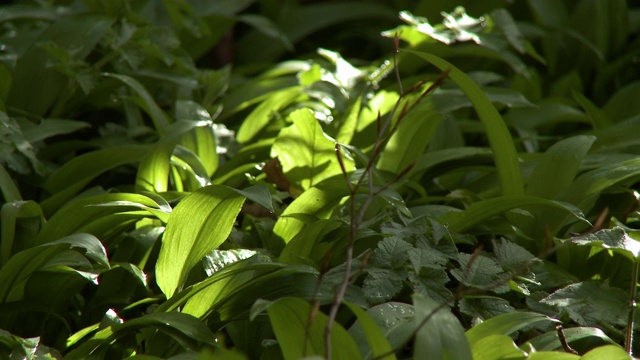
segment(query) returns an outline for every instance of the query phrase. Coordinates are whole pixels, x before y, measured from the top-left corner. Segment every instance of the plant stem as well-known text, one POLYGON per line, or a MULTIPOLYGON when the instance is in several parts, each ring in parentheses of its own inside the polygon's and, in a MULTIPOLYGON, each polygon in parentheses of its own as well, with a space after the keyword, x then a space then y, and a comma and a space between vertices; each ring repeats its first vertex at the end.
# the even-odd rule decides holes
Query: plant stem
POLYGON ((634 260, 632 268, 632 275, 630 293, 630 298, 629 302, 630 306, 627 330, 625 338, 625 349, 627 353, 631 355, 632 353, 633 333, 636 302, 635 299, 637 290, 638 272, 638 262, 634 260))

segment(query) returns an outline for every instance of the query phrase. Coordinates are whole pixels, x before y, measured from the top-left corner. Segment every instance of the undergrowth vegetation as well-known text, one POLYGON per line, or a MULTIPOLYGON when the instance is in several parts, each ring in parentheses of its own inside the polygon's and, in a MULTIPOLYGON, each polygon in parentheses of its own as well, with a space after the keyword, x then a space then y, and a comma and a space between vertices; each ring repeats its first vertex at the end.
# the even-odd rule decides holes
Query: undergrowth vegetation
POLYGON ((15 359, 303 359, 625 359, 640 351, 636 306, 640 244, 640 64, 640 5, 630 0, 438 1, 270 1, 41 0, 0 5, 0 188, 2 192, 0 259, 0 357, 15 359))

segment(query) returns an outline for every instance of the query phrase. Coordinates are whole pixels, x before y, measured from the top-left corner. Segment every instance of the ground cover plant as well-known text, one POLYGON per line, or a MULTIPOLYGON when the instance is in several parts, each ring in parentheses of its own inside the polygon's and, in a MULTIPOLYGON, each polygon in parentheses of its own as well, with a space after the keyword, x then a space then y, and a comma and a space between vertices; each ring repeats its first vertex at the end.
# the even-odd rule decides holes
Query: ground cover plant
POLYGON ((0 189, 4 198, 0 214, 0 358, 21 359, 291 359, 312 358, 353 359, 627 359, 640 351, 636 305, 639 261, 640 91, 640 6, 631 0, 547 1, 346 1, 129 1, 17 1, 0 7, 0 189))

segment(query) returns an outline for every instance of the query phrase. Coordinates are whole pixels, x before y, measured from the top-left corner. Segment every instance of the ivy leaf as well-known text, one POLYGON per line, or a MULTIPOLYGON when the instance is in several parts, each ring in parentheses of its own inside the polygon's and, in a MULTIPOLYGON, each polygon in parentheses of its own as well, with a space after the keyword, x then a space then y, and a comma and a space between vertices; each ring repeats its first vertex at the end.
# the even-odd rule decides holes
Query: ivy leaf
POLYGON ((593 282, 580 282, 580 283, 569 285, 553 293, 547 297, 541 300, 541 303, 554 306, 567 311, 570 317, 579 324, 585 326, 597 326, 602 323, 625 325, 629 311, 628 306, 628 294, 621 289, 609 287, 607 283, 601 284, 593 282))
POLYGON ((363 289, 365 297, 370 303, 377 304, 387 301, 399 293, 402 289, 404 280, 407 278, 407 273, 403 271, 373 268, 368 271, 368 274, 363 283, 363 289))
POLYGON ((508 278, 504 278, 506 274, 497 262, 497 261, 483 254, 473 256, 470 254, 459 254, 458 260, 460 264, 460 268, 451 271, 452 275, 458 280, 467 286, 491 290, 497 293, 503 293, 509 291, 509 287, 507 283, 508 278))
MULTIPOLYGON (((272 147, 271 156, 279 159, 285 174, 291 182, 298 183, 305 190, 332 176, 341 174, 342 170, 337 160, 335 150, 335 141, 326 135, 318 122, 314 117, 312 112, 306 109, 300 109, 289 115, 294 124, 281 130, 272 147)), ((347 158, 342 157, 346 170, 353 168, 353 162, 347 158)))
POLYGON ((394 269, 401 268, 409 259, 410 253, 415 250, 409 243, 396 237, 384 239, 378 243, 378 248, 374 250, 372 258, 372 264, 379 267, 394 269))

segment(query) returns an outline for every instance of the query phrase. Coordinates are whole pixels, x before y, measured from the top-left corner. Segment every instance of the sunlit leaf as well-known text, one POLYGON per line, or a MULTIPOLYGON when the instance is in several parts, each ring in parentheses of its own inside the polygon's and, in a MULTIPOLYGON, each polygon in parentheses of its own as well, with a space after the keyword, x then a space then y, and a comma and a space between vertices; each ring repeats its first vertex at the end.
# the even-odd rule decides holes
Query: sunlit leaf
POLYGON ((173 211, 168 221, 166 233, 164 235, 156 269, 157 282, 167 297, 171 297, 176 291, 181 288, 191 268, 197 263, 210 251, 218 247, 228 237, 245 198, 226 186, 213 185, 197 191, 184 198, 173 211))

